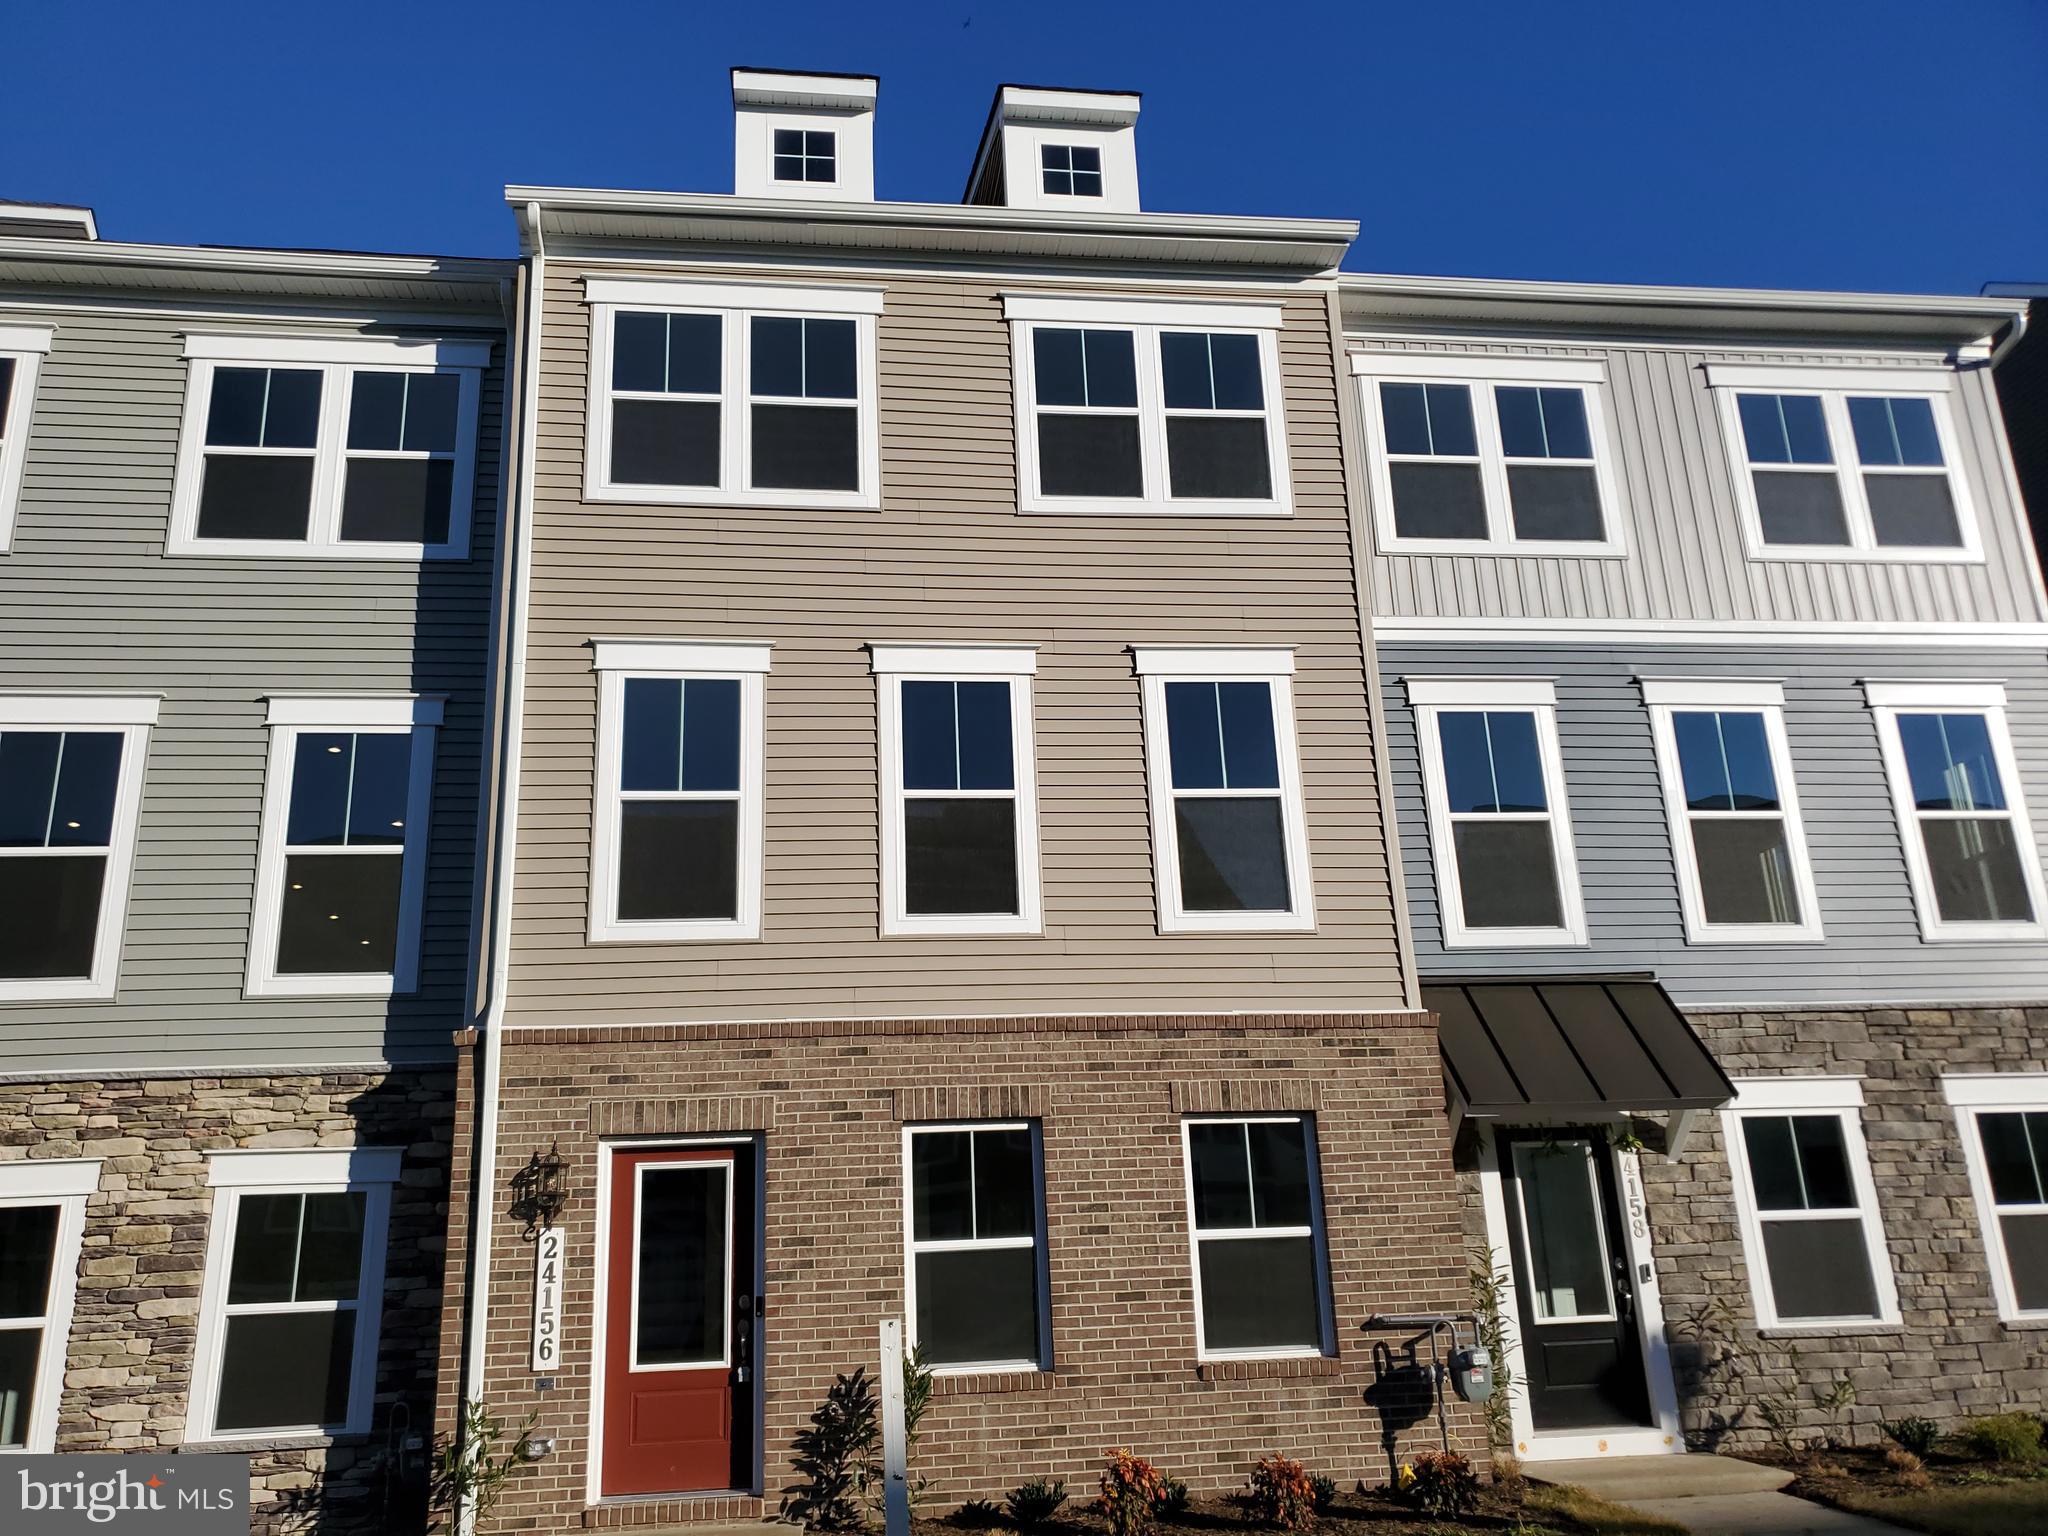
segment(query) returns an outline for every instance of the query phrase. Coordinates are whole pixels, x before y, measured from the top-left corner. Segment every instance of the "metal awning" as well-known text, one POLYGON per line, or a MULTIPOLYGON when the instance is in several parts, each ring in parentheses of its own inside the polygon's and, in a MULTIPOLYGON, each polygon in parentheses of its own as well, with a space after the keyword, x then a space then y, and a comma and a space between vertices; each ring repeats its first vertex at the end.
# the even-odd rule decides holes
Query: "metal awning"
POLYGON ((1433 982, 1422 987, 1422 1003, 1440 1018, 1440 1045, 1456 1118, 1546 1122, 1668 1114, 1667 1149, 1674 1155, 1695 1112, 1721 1107, 1733 1098, 1733 1086, 1700 1038, 1653 977, 1631 976, 1433 982))

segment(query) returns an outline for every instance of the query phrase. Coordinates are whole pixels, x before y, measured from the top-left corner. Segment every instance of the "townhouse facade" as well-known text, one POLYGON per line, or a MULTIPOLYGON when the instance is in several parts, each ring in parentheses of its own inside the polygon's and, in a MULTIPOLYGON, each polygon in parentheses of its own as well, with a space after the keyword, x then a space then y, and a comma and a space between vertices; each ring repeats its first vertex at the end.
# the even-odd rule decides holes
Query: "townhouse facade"
POLYGON ((1823 1398, 1847 1383, 1856 1424, 1920 1413, 1945 1423, 2036 1399, 2048 1380, 2037 1139, 2048 1126, 2048 937, 2035 818, 2048 795, 2048 610, 1986 363, 2018 309, 2012 301, 1594 287, 1347 276, 1342 284, 1349 371, 1367 445, 1372 616, 1406 878, 1406 912, 1425 1005, 1438 1015, 1471 1237, 1506 1279, 1516 1449, 1534 1459, 1761 1444, 1771 1401, 1824 1428, 1823 1398))
POLYGON ((0 1158, 0 1452, 222 1450, 250 1455, 258 1527, 403 1528, 424 1504, 452 1137, 454 1032, 466 1022, 511 263, 137 244, 101 240, 86 209, 0 207, 0 1158))

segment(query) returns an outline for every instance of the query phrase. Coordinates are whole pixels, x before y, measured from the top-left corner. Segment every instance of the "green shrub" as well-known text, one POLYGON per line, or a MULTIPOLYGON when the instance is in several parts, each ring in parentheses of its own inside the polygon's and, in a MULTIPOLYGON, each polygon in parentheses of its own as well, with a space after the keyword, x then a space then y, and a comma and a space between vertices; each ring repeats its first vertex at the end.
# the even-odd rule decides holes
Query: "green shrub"
POLYGON ((862 1367, 852 1373, 838 1375, 824 1402, 811 1414, 808 1427, 795 1436, 793 1465, 801 1480, 785 1489, 781 1505, 783 1515, 814 1531, 836 1532, 858 1530, 866 1524, 862 1502, 872 1482, 879 1432, 874 1386, 862 1367))
POLYGON ((1069 1495, 1064 1480, 1050 1482, 1037 1478, 1011 1491, 1006 1500, 1010 1516, 1020 1527, 1029 1528, 1042 1525, 1065 1503, 1069 1495))
POLYGON ((1279 1454, 1273 1454, 1261 1459, 1251 1474, 1249 1488, 1251 1507, 1263 1522, 1288 1532, 1301 1532, 1313 1527, 1316 1517, 1315 1492, 1303 1463, 1279 1454))
POLYGON ((984 1499, 975 1499, 966 1502, 953 1512, 948 1523, 960 1528, 972 1530, 986 1530, 998 1527, 1003 1523, 1003 1512, 994 1502, 984 1499))
POLYGON ((2036 1415, 2023 1412, 2010 1412, 1972 1419, 1965 1424, 1958 1437, 1963 1446, 1972 1454, 1984 1460, 2028 1464, 2041 1460, 2043 1452, 2043 1423, 2036 1415))
POLYGON ((1327 1514, 1334 1506, 1338 1493, 1338 1486, 1333 1478, 1319 1473, 1310 1476, 1314 1510, 1318 1516, 1327 1514))
POLYGON ((1879 1426, 1883 1433, 1903 1450, 1923 1459, 1931 1452, 1940 1435, 1939 1426, 1925 1417, 1911 1416, 1895 1421, 1882 1421, 1879 1426))

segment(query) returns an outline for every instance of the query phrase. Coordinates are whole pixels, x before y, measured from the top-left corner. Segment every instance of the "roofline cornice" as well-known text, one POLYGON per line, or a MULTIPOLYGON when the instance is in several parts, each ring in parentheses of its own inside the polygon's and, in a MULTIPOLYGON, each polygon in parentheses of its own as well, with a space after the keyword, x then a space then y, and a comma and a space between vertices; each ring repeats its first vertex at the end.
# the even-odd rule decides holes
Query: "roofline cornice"
POLYGON ((496 304, 498 286, 516 266, 510 259, 227 247, 191 246, 0 236, 0 259, 47 261, 82 267, 172 269, 225 274, 256 274, 310 278, 436 282, 473 285, 489 290, 490 302, 496 304))

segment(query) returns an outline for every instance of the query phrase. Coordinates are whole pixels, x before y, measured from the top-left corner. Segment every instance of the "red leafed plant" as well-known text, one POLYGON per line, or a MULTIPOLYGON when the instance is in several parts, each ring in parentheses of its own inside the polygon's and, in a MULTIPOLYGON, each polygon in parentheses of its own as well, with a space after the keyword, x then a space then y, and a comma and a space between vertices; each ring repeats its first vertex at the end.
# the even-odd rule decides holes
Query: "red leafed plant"
POLYGON ((1467 1458, 1455 1451, 1425 1452, 1414 1458, 1412 1479, 1407 1490, 1408 1499, 1432 1517, 1454 1519, 1477 1508, 1479 1491, 1478 1480, 1467 1458))
POLYGON ((1150 1462, 1125 1449, 1109 1451, 1100 1480, 1100 1494, 1096 1507, 1107 1523, 1112 1536, 1140 1536, 1151 1529, 1166 1495, 1166 1480, 1150 1462))
POLYGON ((1250 1502, 1261 1520, 1288 1532, 1302 1532, 1313 1528, 1316 1522, 1316 1496, 1313 1481, 1302 1462, 1274 1453, 1256 1463, 1250 1478, 1250 1502))

